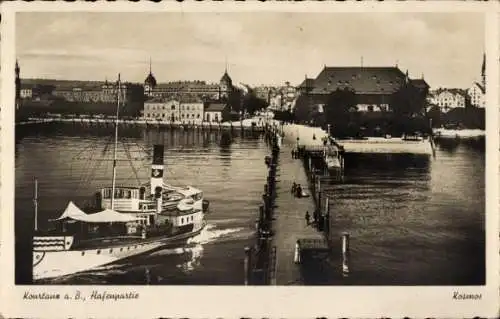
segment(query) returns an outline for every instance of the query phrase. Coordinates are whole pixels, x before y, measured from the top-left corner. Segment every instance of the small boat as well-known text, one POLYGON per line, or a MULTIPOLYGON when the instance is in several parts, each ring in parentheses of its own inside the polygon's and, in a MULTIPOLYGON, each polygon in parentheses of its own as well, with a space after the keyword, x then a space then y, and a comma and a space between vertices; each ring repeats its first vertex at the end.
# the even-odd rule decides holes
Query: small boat
MULTIPOLYGON (((118 139, 118 115, 115 120, 115 133, 112 184, 97 191, 93 199, 93 204, 84 211, 70 200, 66 208, 58 218, 51 220, 55 228, 49 231, 40 231, 37 226, 38 196, 38 183, 35 178, 35 233, 33 239, 33 280, 57 277, 88 270, 147 252, 165 245, 182 245, 189 238, 201 232, 205 225, 205 214, 210 203, 204 199, 202 191, 190 186, 175 186, 167 184, 163 181, 164 165, 164 145, 154 145, 150 179, 148 183, 136 186, 124 186, 116 185, 116 150, 118 139)), ((118 77, 118 92, 120 92, 120 77, 118 77)), ((121 106, 118 97, 117 114, 121 106)))
POLYGON ((333 170, 340 169, 341 167, 340 161, 338 157, 328 154, 325 157, 325 162, 328 170, 333 170))
POLYGON ((328 142, 329 138, 326 137, 323 141, 323 156, 325 163, 326 166, 329 171, 337 170, 341 168, 341 165, 338 154, 340 152, 334 148, 328 147, 328 142))

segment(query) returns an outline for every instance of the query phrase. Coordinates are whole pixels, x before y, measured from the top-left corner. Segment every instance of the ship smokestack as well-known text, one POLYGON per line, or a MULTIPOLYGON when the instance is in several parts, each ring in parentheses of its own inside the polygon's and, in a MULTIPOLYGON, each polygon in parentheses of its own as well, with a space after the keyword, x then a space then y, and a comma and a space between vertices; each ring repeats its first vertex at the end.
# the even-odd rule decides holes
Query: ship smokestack
POLYGON ((150 178, 151 195, 155 195, 157 191, 157 187, 163 188, 163 183, 164 161, 164 145, 154 145, 153 152, 153 159, 151 169, 151 180, 150 178))

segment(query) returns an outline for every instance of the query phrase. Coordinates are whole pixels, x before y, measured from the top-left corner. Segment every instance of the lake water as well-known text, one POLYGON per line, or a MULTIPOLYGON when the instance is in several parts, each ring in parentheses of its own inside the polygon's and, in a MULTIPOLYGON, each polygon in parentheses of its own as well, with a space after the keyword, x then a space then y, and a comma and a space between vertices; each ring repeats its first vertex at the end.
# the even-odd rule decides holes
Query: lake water
MULTIPOLYGON (((329 186, 333 202, 332 234, 347 230, 351 235, 351 266, 353 274, 344 284, 482 284, 485 279, 485 239, 484 222, 485 200, 485 158, 484 143, 453 143, 439 144, 435 157, 400 155, 367 155, 351 154, 346 157, 345 183, 329 186)), ((96 284, 145 284, 147 275, 159 284, 238 285, 243 284, 243 269, 244 247, 254 245, 254 225, 266 176, 264 158, 270 150, 259 133, 224 132, 162 131, 157 129, 127 128, 121 131, 123 149, 129 149, 130 153, 119 153, 121 159, 133 159, 133 166, 127 161, 119 161, 118 182, 132 185, 148 180, 150 160, 141 158, 150 153, 153 143, 165 143, 166 181, 175 184, 189 184, 202 189, 210 203, 206 229, 199 235, 191 239, 185 247, 163 249, 95 270, 51 280, 50 283, 96 284)), ((70 199, 82 207, 98 188, 111 183, 111 163, 102 159, 111 157, 111 148, 105 147, 113 136, 112 128, 85 128, 59 124, 19 133, 16 138, 15 216, 18 263, 22 263, 22 243, 28 239, 33 223, 33 177, 39 179, 39 228, 47 227, 46 220, 60 215, 70 199)))

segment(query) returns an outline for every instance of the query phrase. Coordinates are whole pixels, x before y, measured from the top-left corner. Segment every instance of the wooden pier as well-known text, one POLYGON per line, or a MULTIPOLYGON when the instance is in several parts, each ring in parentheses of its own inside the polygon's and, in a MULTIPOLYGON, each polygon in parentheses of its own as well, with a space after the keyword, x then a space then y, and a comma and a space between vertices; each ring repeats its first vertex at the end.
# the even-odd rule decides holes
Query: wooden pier
MULTIPOLYGON (((323 156, 315 157, 318 153, 303 147, 299 150, 293 145, 280 143, 279 131, 275 128, 267 128, 265 132, 266 139, 271 146, 272 154, 264 159, 270 171, 264 188, 263 203, 259 208, 258 218, 256 222, 257 239, 254 247, 246 247, 245 252, 245 285, 301 285, 309 283, 303 269, 313 264, 322 263, 319 269, 329 268, 327 272, 338 273, 338 278, 349 273, 348 255, 349 256, 348 234, 342 234, 341 240, 330 234, 330 211, 331 199, 323 193, 322 182, 342 182, 342 171, 339 164, 338 173, 324 170, 323 156), (343 261, 338 263, 338 271, 332 269, 332 265, 328 263, 330 255, 338 253, 343 261), (299 196, 291 190, 294 183, 300 186, 305 196, 299 196)), ((320 283, 327 280, 319 275, 320 283)))
POLYGON ((277 252, 276 275, 276 285, 288 285, 301 284, 302 282, 299 263, 305 258, 299 256, 300 261, 296 260, 297 244, 301 255, 308 249, 311 248, 310 243, 315 242, 317 246, 322 248, 323 250, 328 249, 324 236, 319 232, 313 223, 313 217, 316 210, 316 205, 313 192, 309 187, 309 182, 301 160, 296 158, 293 158, 291 154, 292 148, 286 145, 281 150, 279 165, 280 175, 277 184, 277 194, 275 216, 273 223, 273 229, 275 229, 275 233, 273 237, 273 243, 276 247, 277 252), (299 198, 292 194, 291 189, 294 182, 300 185, 303 191, 310 196, 299 198), (310 217, 309 223, 306 220, 306 212, 308 212, 310 217))

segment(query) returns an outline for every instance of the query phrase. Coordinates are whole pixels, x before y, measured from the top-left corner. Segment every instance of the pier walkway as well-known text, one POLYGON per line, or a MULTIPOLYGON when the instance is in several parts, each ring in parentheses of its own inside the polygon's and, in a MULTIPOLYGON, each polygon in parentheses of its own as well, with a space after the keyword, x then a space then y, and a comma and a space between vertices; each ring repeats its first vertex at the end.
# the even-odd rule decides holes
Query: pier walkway
POLYGON ((275 204, 276 206, 274 215, 273 228, 275 231, 272 244, 276 247, 276 256, 275 275, 276 285, 295 285, 302 284, 299 264, 294 263, 295 245, 299 239, 310 239, 323 241, 323 236, 316 228, 311 225, 307 226, 305 215, 308 210, 312 220, 313 213, 316 208, 313 195, 308 185, 308 181, 304 167, 300 159, 293 159, 291 153, 293 146, 285 142, 281 147, 278 167, 279 171, 277 179, 277 194, 275 204), (301 185, 302 189, 310 195, 309 197, 297 198, 291 193, 291 189, 293 182, 301 185))

